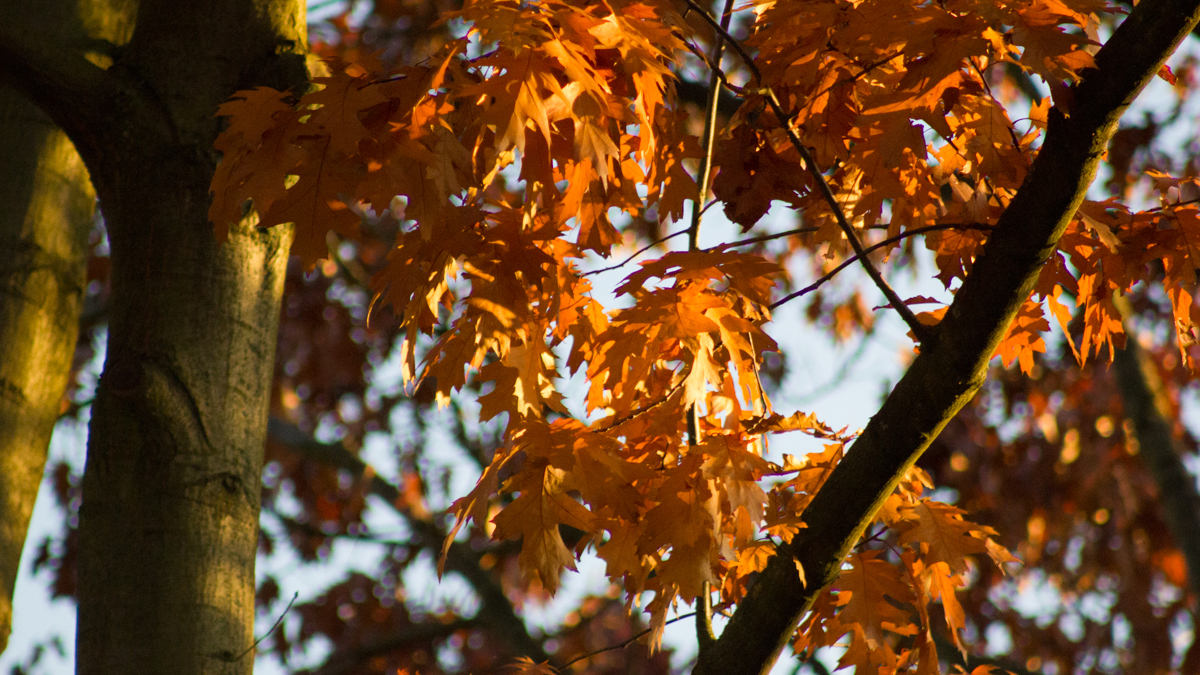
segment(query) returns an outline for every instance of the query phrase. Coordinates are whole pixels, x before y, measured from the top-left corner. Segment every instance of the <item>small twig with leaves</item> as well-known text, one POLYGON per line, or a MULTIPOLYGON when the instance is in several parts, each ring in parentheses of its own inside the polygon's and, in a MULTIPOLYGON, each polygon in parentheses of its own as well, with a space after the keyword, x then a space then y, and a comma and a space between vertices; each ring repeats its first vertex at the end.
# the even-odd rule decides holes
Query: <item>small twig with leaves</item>
POLYGON ((855 257, 862 265, 868 275, 909 327, 918 342, 927 342, 934 334, 931 328, 920 323, 913 312, 905 305, 868 258, 861 242, 842 210, 824 175, 818 167, 810 151, 801 141, 792 126, 795 116, 786 112, 772 88, 765 83, 761 73, 753 59, 735 38, 713 18, 711 14, 693 0, 683 0, 689 7, 699 13, 718 35, 736 50, 751 73, 758 87, 757 92, 765 97, 788 137, 790 142, 800 155, 828 206, 855 253, 855 257))

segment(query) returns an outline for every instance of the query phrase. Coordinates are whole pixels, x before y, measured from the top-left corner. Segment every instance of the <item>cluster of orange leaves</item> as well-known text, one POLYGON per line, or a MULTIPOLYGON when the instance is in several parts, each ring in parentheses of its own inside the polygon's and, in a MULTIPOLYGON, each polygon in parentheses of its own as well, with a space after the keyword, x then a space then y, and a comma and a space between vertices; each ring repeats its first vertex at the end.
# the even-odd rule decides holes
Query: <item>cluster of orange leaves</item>
MULTIPOLYGON (((670 224, 698 194, 692 172, 700 153, 672 74, 698 38, 677 7, 664 0, 472 0, 451 17, 465 32, 425 63, 383 73, 366 64, 336 63, 301 97, 264 88, 242 93, 219 109, 230 121, 215 146, 225 155, 214 179, 211 217, 219 232, 249 216, 265 227, 294 222, 295 251, 310 266, 326 254, 330 233, 355 238, 363 208, 407 222, 373 288, 406 325, 405 378, 425 378, 443 401, 473 377, 491 388, 480 400, 483 420, 507 414, 505 441, 473 491, 453 504, 460 521, 490 525, 496 538, 521 538, 521 566, 550 591, 590 546, 635 603, 650 590, 652 624, 660 632, 670 608, 714 588, 724 608, 738 603, 752 577, 803 525, 803 511, 853 439, 804 414, 774 414, 757 374, 763 352, 777 348, 764 329, 785 267, 732 246, 667 254, 643 264, 613 291, 618 305, 603 306, 580 264, 590 253, 605 257, 625 241, 612 209, 670 224), (824 451, 776 464, 764 458, 765 435, 795 429, 828 441, 824 451), (558 386, 580 372, 589 384, 573 414, 558 386), (573 551, 564 544, 560 525, 584 533, 573 551), (687 442, 690 410, 696 410, 699 438, 687 442), (516 495, 501 509, 496 494, 516 495)), ((783 129, 789 124, 812 149, 848 219, 864 233, 887 217, 888 236, 931 225, 960 224, 924 236, 947 289, 967 275, 986 235, 1024 180, 1048 117, 1049 99, 1032 106, 1020 133, 987 73, 1006 62, 1059 87, 1091 64, 1097 13, 1110 11, 1101 0, 951 0, 944 2, 818 0, 753 3, 749 39, 763 78, 746 82, 742 106, 716 144, 714 193, 731 219, 749 230, 776 200, 787 203, 817 230, 802 247, 834 259, 850 248, 783 129), (791 116, 780 120, 764 104, 762 86, 773 87, 791 116)), ((938 600, 957 641, 965 617, 954 596, 973 554, 1013 560, 956 509, 922 497, 924 474, 915 469, 875 518, 899 538, 891 550, 861 547, 800 629, 795 647, 804 652, 849 637, 844 662, 888 670, 937 668, 926 608, 938 600), (887 636, 918 636, 903 648, 887 636)), ((1073 295, 1086 325, 1077 353, 1082 360, 1122 335, 1111 297, 1144 277, 1149 262, 1162 259, 1188 359, 1199 314, 1192 300, 1200 228, 1196 205, 1180 198, 1196 185, 1162 176, 1163 207, 1135 214, 1117 202, 1085 204, 997 355, 1029 371, 1047 329, 1044 303, 1064 326, 1073 314, 1061 298, 1073 295)))

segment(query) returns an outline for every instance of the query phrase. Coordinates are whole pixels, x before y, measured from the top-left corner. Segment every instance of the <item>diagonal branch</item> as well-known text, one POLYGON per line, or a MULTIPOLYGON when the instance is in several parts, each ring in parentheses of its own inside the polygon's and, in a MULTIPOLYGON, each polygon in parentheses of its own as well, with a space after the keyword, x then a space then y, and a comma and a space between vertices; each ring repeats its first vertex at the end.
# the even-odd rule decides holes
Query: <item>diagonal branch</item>
MULTIPOLYGON (((839 226, 868 275, 909 327, 917 341, 924 344, 934 336, 932 330, 917 320, 913 312, 903 302, 866 255, 862 244, 852 226, 847 219, 831 188, 807 147, 803 144, 793 128, 794 115, 786 112, 772 88, 766 84, 758 67, 739 42, 705 10, 693 0, 683 0, 690 8, 700 13, 721 38, 735 49, 749 69, 761 93, 766 99, 779 120, 793 147, 797 150, 823 198, 831 210, 839 226)), ((720 64, 709 64, 715 71, 720 64)))
POLYGON ((1083 82, 1074 88, 1070 118, 1057 108, 1051 110, 1045 141, 1024 182, 999 221, 942 322, 938 339, 923 349, 803 514, 807 526, 775 555, 733 615, 718 641, 698 659, 695 674, 768 672, 820 590, 837 578, 845 557, 899 481, 946 424, 983 384, 991 357, 1019 309, 1031 293, 1041 269, 1084 198, 1101 159, 1123 113, 1200 19, 1200 0, 1142 0, 1095 56, 1097 67, 1083 72, 1083 82), (802 565, 809 586, 797 575, 793 561, 802 565))
MULTIPOLYGON (((446 558, 446 570, 460 573, 480 596, 481 604, 477 619, 509 645, 515 656, 525 655, 539 662, 545 661, 548 657, 540 643, 531 636, 506 595, 490 574, 479 565, 479 555, 466 543, 455 541, 450 544, 446 558)), ((340 443, 327 444, 318 441, 294 425, 272 416, 268 422, 268 436, 274 441, 310 460, 347 471, 357 479, 369 471, 369 466, 340 443)), ((402 494, 395 486, 371 470, 367 491, 385 500, 403 517, 413 532, 413 544, 437 550, 446 535, 431 516, 420 517, 405 506, 402 494)))
MULTIPOLYGON (((994 228, 987 225, 936 224, 907 230, 897 235, 885 239, 865 249, 863 254, 868 254, 876 250, 890 246, 909 237, 934 231, 953 229, 970 229, 990 231, 994 228)), ((770 309, 774 310, 792 300, 812 292, 831 279, 843 270, 860 259, 859 254, 850 257, 808 286, 784 297, 770 305, 770 309)), ((735 242, 726 246, 739 245, 743 242, 735 242)))

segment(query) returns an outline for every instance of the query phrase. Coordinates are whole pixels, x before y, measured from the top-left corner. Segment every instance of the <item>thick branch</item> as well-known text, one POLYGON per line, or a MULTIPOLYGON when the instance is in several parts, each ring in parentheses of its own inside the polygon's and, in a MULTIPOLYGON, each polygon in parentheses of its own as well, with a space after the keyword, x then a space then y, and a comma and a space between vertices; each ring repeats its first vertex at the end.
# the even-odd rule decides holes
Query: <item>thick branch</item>
POLYGON ((935 339, 922 345, 918 356, 803 515, 807 526, 775 556, 734 614, 719 640, 699 659, 695 674, 768 672, 820 589, 836 579, 843 560, 894 486, 946 424, 983 384, 991 357, 1023 302, 1028 298, 1039 273, 1082 200, 1122 114, 1200 18, 1200 0, 1146 0, 1138 5, 1096 56, 1097 69, 1085 72, 1083 81, 1075 90, 1069 118, 1058 108, 1052 109, 1046 140, 1025 181, 998 224, 947 313, 935 339), (810 585, 806 588, 793 567, 793 556, 802 566, 810 585))
MULTIPOLYGON (((502 589, 488 572, 479 566, 479 556, 466 544, 456 541, 450 545, 446 558, 446 570, 458 572, 471 584, 480 597, 481 605, 477 619, 512 647, 514 656, 528 656, 538 662, 546 661, 548 657, 539 642, 533 639, 502 589)), ((270 438, 308 459, 347 471, 357 478, 367 471, 368 465, 339 443, 328 444, 319 442, 294 425, 273 417, 268 421, 268 434, 270 438)), ((413 543, 437 550, 445 534, 431 518, 419 518, 404 506, 401 492, 393 485, 373 471, 366 491, 385 500, 402 516, 413 531, 413 543)))
POLYGON ((1141 456, 1154 478, 1159 490, 1159 499, 1167 525, 1176 544, 1183 554, 1187 565, 1189 584, 1196 599, 1200 599, 1200 500, 1195 481, 1184 465, 1169 420, 1168 404, 1159 372, 1148 354, 1141 349, 1131 330, 1129 302, 1124 298, 1117 298, 1117 306, 1125 314, 1127 338, 1125 347, 1114 352, 1113 365, 1126 416, 1132 421, 1141 456))

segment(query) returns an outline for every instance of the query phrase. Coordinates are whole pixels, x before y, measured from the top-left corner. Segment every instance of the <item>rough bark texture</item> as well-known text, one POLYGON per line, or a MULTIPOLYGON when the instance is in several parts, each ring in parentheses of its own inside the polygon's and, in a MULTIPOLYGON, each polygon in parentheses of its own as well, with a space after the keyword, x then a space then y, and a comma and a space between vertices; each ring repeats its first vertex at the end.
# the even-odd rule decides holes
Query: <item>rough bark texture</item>
POLYGON ((267 86, 284 89, 304 83, 305 15, 302 0, 142 0, 129 44, 110 53, 111 64, 92 65, 82 54, 19 25, 0 23, 0 75, 44 109, 68 134, 87 164, 109 229, 112 275, 108 353, 93 412, 81 508, 77 664, 78 673, 250 673, 253 665, 254 567, 260 495, 260 474, 280 299, 291 233, 282 227, 261 233, 245 222, 219 247, 207 220, 208 188, 218 157, 211 146, 221 123, 213 117, 216 107, 239 89, 267 86))
POLYGON ((768 673, 818 592, 837 577, 842 563, 888 494, 950 419, 975 394, 985 379, 988 362, 1085 194, 1108 143, 1124 111, 1200 19, 1200 0, 1144 0, 1135 8, 1096 56, 1098 69, 1085 72, 1083 82, 1071 90, 1071 105, 1052 108, 1046 140, 1027 178, 1001 219, 938 329, 937 338, 921 346, 921 352, 805 512, 807 526, 775 556, 731 618, 719 640, 701 654, 694 672, 698 675, 768 673), (793 558, 802 565, 808 581, 807 588, 796 573, 793 558))
MULTIPOLYGON (((72 363, 84 293, 87 239, 93 223, 95 199, 84 164, 65 134, 40 110, 14 90, 0 86, 0 213, 0 323, 0 653, 5 649, 12 624, 11 601, 26 533, 46 460, 46 452, 72 363)), ((83 45, 86 38, 121 42, 132 14, 94 1, 82 4, 68 0, 48 0, 44 2, 14 3, 2 11, 3 20, 43 27, 58 41, 83 45)))

